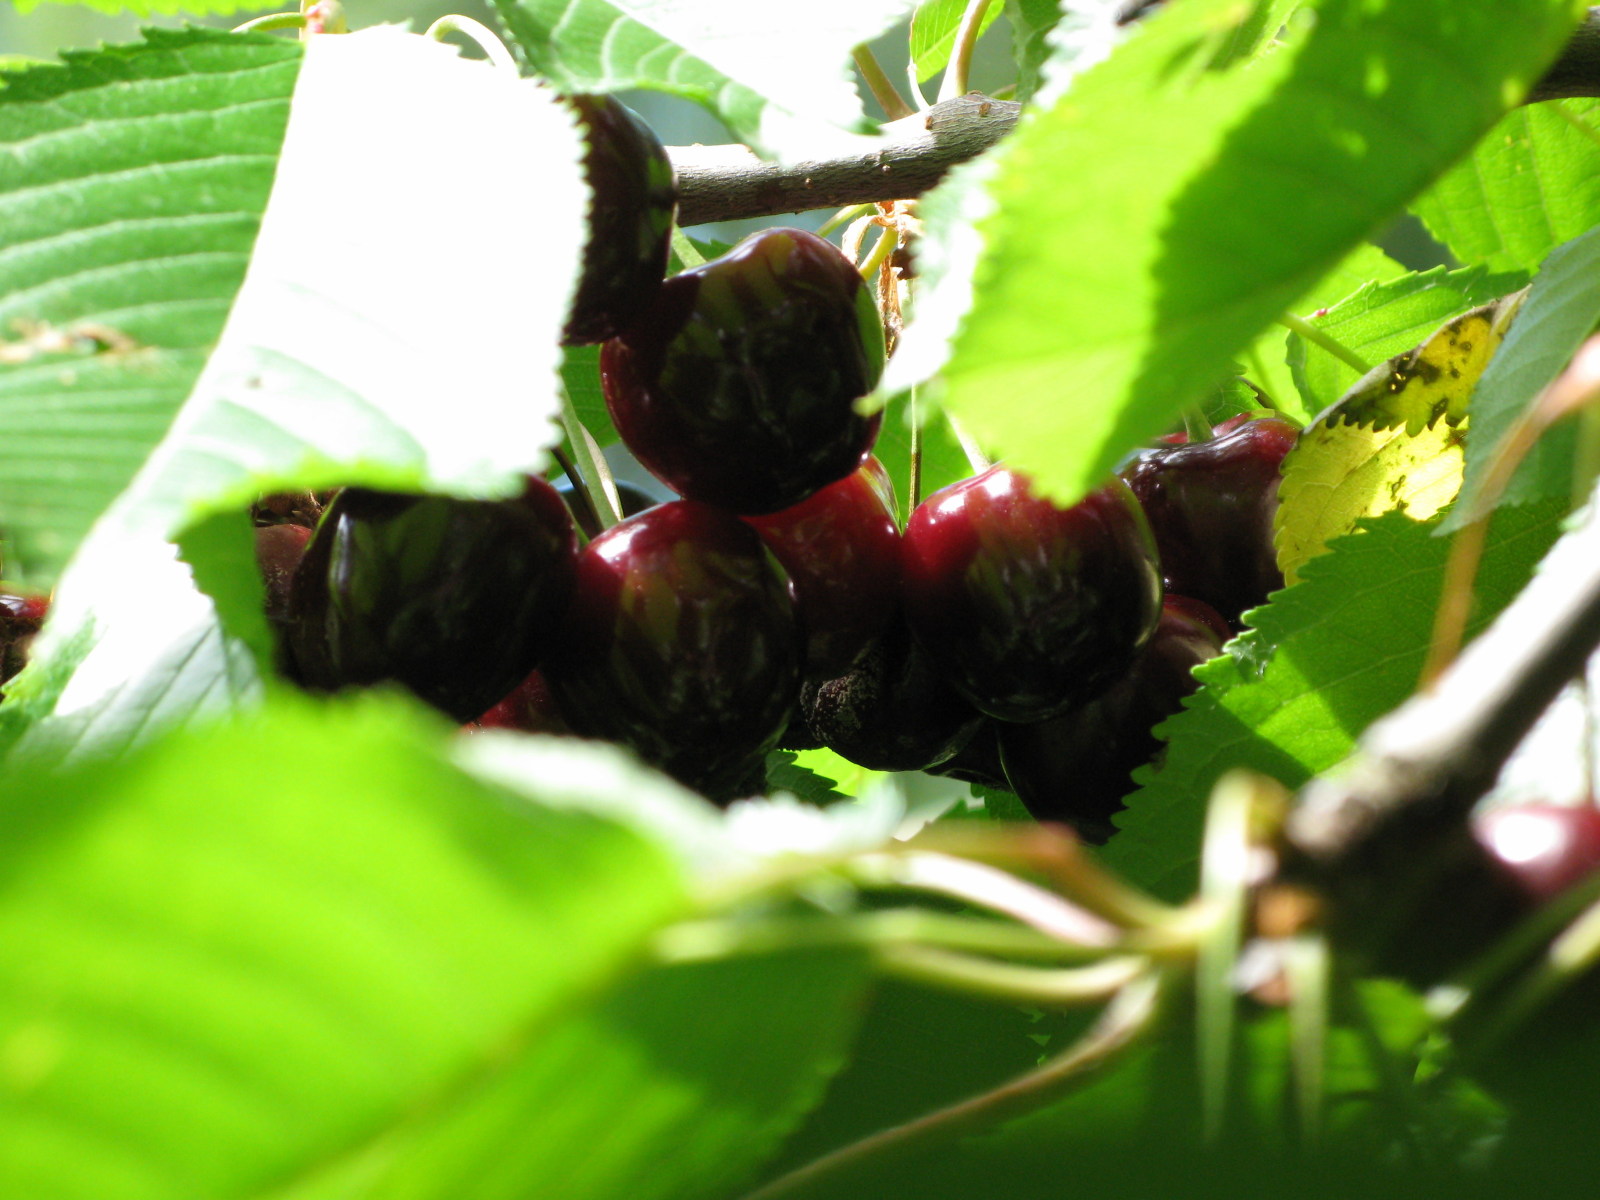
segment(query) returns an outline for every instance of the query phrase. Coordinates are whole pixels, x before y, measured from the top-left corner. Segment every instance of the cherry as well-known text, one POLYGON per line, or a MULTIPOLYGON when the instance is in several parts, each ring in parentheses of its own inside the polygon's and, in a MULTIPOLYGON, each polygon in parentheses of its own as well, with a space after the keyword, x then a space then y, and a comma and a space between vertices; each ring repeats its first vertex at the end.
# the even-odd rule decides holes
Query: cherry
POLYGON ((0 591, 0 685, 16 675, 26 663, 28 646, 48 615, 50 604, 49 596, 40 593, 0 591))
POLYGON ((296 524, 261 525, 255 529, 256 560, 262 575, 266 593, 265 610, 269 622, 275 629, 286 630, 289 618, 292 582, 312 532, 310 528, 296 524))
POLYGON ((1129 668, 1155 629, 1162 605, 1155 546, 1143 514, 1127 487, 1116 479, 1067 510, 1033 494, 1025 477, 999 466, 933 493, 912 515, 902 541, 905 605, 912 630, 944 676, 983 712, 1006 721, 1043 721, 1089 699, 1129 668))
POLYGON ((928 769, 930 773, 998 791, 1012 791, 1011 785, 1006 778, 1001 761, 997 733, 1002 723, 984 716, 972 737, 955 755, 928 769))
POLYGON ((1035 818, 1070 823, 1088 840, 1102 842, 1112 833, 1111 819, 1132 787, 1130 772, 1155 757, 1162 744, 1151 730, 1182 707, 1182 699, 1197 689, 1192 668, 1218 654, 1229 634, 1225 623, 1210 607, 1180 596, 1165 597, 1157 631, 1129 672, 1094 699, 1062 715, 1041 723, 996 725, 1001 762, 1011 788, 1035 818))
POLYGON ((592 195, 589 239, 584 250, 582 272, 564 332, 563 342, 570 345, 602 342, 624 328, 646 309, 664 278, 669 259, 670 234, 676 208, 677 193, 671 163, 659 140, 637 115, 609 95, 567 97, 578 118, 587 143, 582 167, 592 195))
POLYGON ((856 764, 875 770, 904 771, 929 769, 950 759, 969 741, 982 721, 981 715, 944 680, 931 658, 913 639, 903 619, 897 617, 845 674, 833 679, 801 685, 801 712, 814 735, 826 746, 856 764))
POLYGON ((843 673, 895 614, 899 599, 899 533, 892 487, 887 470, 876 458, 871 458, 858 470, 792 507, 770 515, 744 519, 757 530, 791 577, 801 622, 806 632, 805 670, 808 677, 829 678, 843 673))
POLYGON ((645 467, 681 495, 745 514, 771 513, 789 507, 861 467, 872 445, 881 417, 859 415, 854 404, 877 384, 885 354, 881 321, 870 292, 851 263, 833 245, 803 230, 775 227, 750 236, 724 255, 666 281, 640 320, 603 346, 599 364, 607 406, 622 439, 645 467))
POLYGON ((307 687, 321 690, 386 681, 397 681, 459 722, 475 718, 526 676, 542 655, 570 590, 577 539, 569 515, 552 486, 530 477, 521 496, 503 501, 481 501, 346 488, 334 499, 307 545, 293 581, 288 626, 291 674, 307 687))
POLYGON ((1487 849, 1499 867, 1535 906, 1554 900, 1600 868, 1600 809, 1592 804, 1570 805, 1530 803, 1488 809, 1474 816, 1473 835, 1487 849))
POLYGON ((559 707, 576 734, 620 741, 649 762, 721 803, 743 794, 785 727, 798 685, 801 639, 787 576, 755 531, 730 514, 703 503, 679 500, 652 508, 601 533, 578 557, 573 599, 542 672, 559 707))
POLYGON ((1206 601, 1232 623, 1283 585, 1272 542, 1281 462, 1298 435, 1293 424, 1279 417, 1247 420, 1210 441, 1167 446, 1142 452, 1121 473, 1143 505, 1154 533, 1168 590, 1206 601))
POLYGON ((569 734, 571 730, 555 701, 541 672, 535 669, 499 702, 480 715, 475 725, 464 726, 470 730, 476 728, 504 728, 528 733, 569 734))

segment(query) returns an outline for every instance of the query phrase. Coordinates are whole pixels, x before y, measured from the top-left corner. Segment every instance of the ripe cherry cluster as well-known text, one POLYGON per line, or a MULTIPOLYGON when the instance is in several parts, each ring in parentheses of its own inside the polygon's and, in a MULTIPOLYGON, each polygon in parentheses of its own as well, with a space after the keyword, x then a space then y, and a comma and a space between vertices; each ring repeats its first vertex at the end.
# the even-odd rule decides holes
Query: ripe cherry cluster
POLYGON ((611 420, 635 457, 682 498, 635 514, 583 546, 555 489, 534 478, 515 499, 490 502, 343 489, 309 530, 318 499, 281 498, 258 513, 258 549, 284 673, 315 690, 396 681, 459 721, 610 738, 720 802, 761 789, 769 750, 824 745, 871 769, 941 771, 1015 790, 1034 813, 1100 832, 1128 786, 1127 773, 1157 749, 1150 730, 1194 686, 1189 669, 1218 650, 1236 616, 1276 583, 1269 538, 1278 464, 1294 433, 1283 421, 1252 421, 1204 445, 1161 447, 1070 509, 1037 497, 1024 477, 999 466, 928 497, 901 532, 886 471, 870 455, 880 419, 856 408, 876 384, 885 358, 881 314, 856 268, 829 243, 798 229, 767 229, 709 262, 664 280, 673 204, 670 167, 648 130, 612 101, 582 99, 574 106, 591 139, 586 168, 596 195, 596 222, 566 334, 569 343, 601 341, 600 374, 611 420))

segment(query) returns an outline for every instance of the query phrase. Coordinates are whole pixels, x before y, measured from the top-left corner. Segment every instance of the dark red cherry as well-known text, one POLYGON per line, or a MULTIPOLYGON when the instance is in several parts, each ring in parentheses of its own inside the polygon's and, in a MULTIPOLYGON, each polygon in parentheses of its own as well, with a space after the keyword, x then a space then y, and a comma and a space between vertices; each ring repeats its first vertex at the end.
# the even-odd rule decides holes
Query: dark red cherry
POLYGON ((885 356, 881 322, 872 295, 851 263, 830 243, 800 229, 776 228, 752 235, 721 257, 666 281, 641 319, 602 347, 600 369, 608 409, 622 439, 645 467, 681 495, 745 514, 771 513, 791 506, 861 467, 875 439, 880 417, 859 415, 854 403, 876 386, 885 356))
POLYGON ((830 678, 846 671, 857 656, 896 614, 899 602, 899 532, 891 481, 881 462, 871 457, 860 469, 794 506, 766 516, 744 518, 760 535, 790 575, 805 636, 805 673, 811 678, 830 678))
POLYGON ((568 345, 598 343, 623 329, 648 307, 665 276, 677 194, 671 162, 658 139, 637 115, 609 95, 567 97, 579 120, 587 145, 582 167, 592 195, 588 240, 584 248, 582 272, 562 340, 568 345))
POLYGON ((1182 699, 1198 688, 1192 669, 1219 653, 1228 635, 1226 624, 1209 607, 1183 597, 1167 596, 1155 634, 1130 671, 1097 697, 1049 721, 1027 724, 996 723, 1001 761, 1012 790, 1036 818, 1072 824, 1088 841, 1103 842, 1112 833, 1111 819, 1132 787, 1130 773, 1156 755, 1162 746, 1152 729, 1182 708, 1182 699))
POLYGON ((1600 809, 1593 804, 1569 805, 1529 803, 1491 808, 1474 816, 1473 834, 1490 853, 1498 866, 1535 905, 1550 902, 1600 868, 1600 809))
POLYGON ((276 629, 286 629, 289 617, 292 582, 312 532, 311 528, 296 524, 277 524, 257 527, 254 532, 256 557, 265 588, 265 610, 269 623, 276 629))
POLYGON ((930 774, 951 778, 974 785, 1000 791, 1011 791, 1011 786, 1004 775, 996 732, 1003 723, 984 716, 972 737, 955 755, 928 769, 930 774))
POLYGON ((947 679, 983 712, 1005 721, 1043 721, 1089 699, 1130 667, 1155 629, 1161 608, 1161 586, 1153 541, 1141 510, 1126 486, 1116 479, 1066 510, 1032 493, 1024 476, 999 466, 934 493, 911 515, 902 543, 905 605, 912 630, 947 679))
POLYGON ((801 640, 787 576, 755 531, 730 514, 694 501, 677 501, 652 508, 602 533, 579 555, 573 599, 542 672, 559 707, 575 733, 623 742, 652 764, 721 803, 736 798, 783 732, 797 691, 801 640))
POLYGON ((479 716, 476 724, 464 726, 469 730, 476 728, 500 728, 529 733, 568 734, 571 730, 561 713, 540 671, 535 670, 496 704, 479 716))
POLYGON ((928 769, 953 757, 969 740, 983 719, 976 709, 945 682, 932 661, 911 635, 899 614, 847 672, 837 678, 802 684, 800 707, 808 726, 821 743, 854 763, 874 770, 905 771, 928 769))
POLYGON ((1294 425, 1280 418, 1251 419, 1211 440, 1148 450, 1121 471, 1143 506, 1156 539, 1168 591, 1204 600, 1235 624, 1243 612, 1264 602, 1271 592, 1283 586, 1272 541, 1281 463, 1298 436, 1294 425))
POLYGON ((0 685, 16 675, 26 664, 28 650, 34 636, 38 632, 49 612, 50 598, 47 594, 30 592, 13 592, 0 590, 0 685))
POLYGON ((528 479, 521 496, 499 502, 345 488, 331 503, 306 548, 292 585, 288 640, 293 676, 318 691, 394 680, 460 722, 475 718, 523 679, 543 655, 571 588, 577 538, 569 515, 554 489, 542 480, 528 479))

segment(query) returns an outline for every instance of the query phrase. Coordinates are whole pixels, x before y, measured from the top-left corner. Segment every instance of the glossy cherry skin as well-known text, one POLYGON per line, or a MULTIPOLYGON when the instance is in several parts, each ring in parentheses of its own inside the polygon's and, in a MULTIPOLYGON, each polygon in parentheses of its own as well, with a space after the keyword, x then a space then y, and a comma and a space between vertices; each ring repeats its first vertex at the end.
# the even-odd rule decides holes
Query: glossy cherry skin
POLYGON ((567 97, 578 118, 587 144, 582 170, 592 193, 588 240, 584 248, 582 272, 562 338, 567 345, 598 343, 624 329, 647 308, 661 284, 668 266, 670 234, 676 208, 677 191, 671 162, 659 140, 637 115, 609 95, 567 97))
POLYGON ((293 678, 317 691, 393 680, 460 722, 475 718, 522 680, 541 658, 570 593, 577 547, 572 521, 555 490, 542 480, 529 478, 521 496, 503 501, 481 501, 346 488, 333 500, 307 546, 292 585, 288 638, 293 678))
POLYGON ((476 723, 463 726, 468 731, 480 728, 499 728, 528 733, 569 734, 571 730, 555 701, 541 672, 536 669, 497 703, 480 715, 476 723))
POLYGON ((1104 842, 1112 832, 1110 819, 1132 788, 1130 773, 1156 756, 1162 745, 1152 728, 1181 709, 1183 699, 1198 688, 1192 669, 1218 654, 1228 636, 1227 626, 1215 611, 1184 597, 1167 596, 1155 634, 1129 672, 1094 699, 1049 721, 1029 724, 996 723, 1001 762, 1011 788, 1035 818, 1072 824, 1087 841, 1104 842))
POLYGON ((296 524, 258 526, 254 531, 256 558, 265 586, 265 610, 269 623, 278 629, 285 629, 289 619, 292 582, 312 532, 311 528, 296 524))
POLYGON ((1154 544, 1141 510, 1126 486, 1115 480, 1066 510, 1034 494, 1023 476, 999 466, 930 495, 911 516, 901 544, 906 613, 915 635, 951 684, 986 714, 1007 721, 1042 721, 1085 701, 1128 669, 1155 630, 1161 607, 1161 585, 1154 544))
POLYGON ((717 259, 682 273, 663 284, 647 314, 601 348, 600 371, 608 409, 622 439, 643 465, 679 494, 744 514, 768 514, 791 506, 861 467, 875 439, 881 416, 856 413, 855 402, 876 386, 884 359, 883 327, 871 294, 850 262, 830 243, 800 229, 776 228, 754 234, 717 259))
POLYGON ((897 613, 900 588, 899 554, 900 538, 891 482, 885 467, 874 457, 857 471, 790 508, 765 516, 744 518, 758 532, 790 576, 805 637, 805 674, 811 678, 829 678, 842 674, 897 613))
POLYGON ((16 675, 26 664, 28 649, 34 635, 38 632, 49 612, 50 598, 43 593, 0 591, 0 685, 16 675))
POLYGON ((677 501, 652 508, 611 528, 587 546, 578 559, 574 598, 542 672, 559 707, 576 734, 621 741, 647 761, 720 803, 734 799, 781 735, 793 706, 799 675, 801 635, 786 574, 755 532, 729 513, 692 501, 677 501))
POLYGON ((1121 472, 1143 506, 1158 545, 1167 590, 1206 601, 1232 623, 1284 585, 1272 541, 1281 463, 1297 437, 1295 426, 1279 417, 1249 420, 1208 441, 1164 447, 1142 453, 1121 472))
POLYGON ((1476 815, 1473 822, 1473 835, 1489 852, 1497 864, 1535 906, 1550 902, 1600 869, 1600 809, 1593 804, 1569 805, 1529 803, 1492 808, 1476 815))
POLYGON ((881 771, 925 770, 946 761, 963 748, 983 721, 980 713, 944 681, 933 662, 913 638, 899 614, 847 672, 837 678, 802 684, 800 707, 808 726, 821 743, 857 765, 881 771))

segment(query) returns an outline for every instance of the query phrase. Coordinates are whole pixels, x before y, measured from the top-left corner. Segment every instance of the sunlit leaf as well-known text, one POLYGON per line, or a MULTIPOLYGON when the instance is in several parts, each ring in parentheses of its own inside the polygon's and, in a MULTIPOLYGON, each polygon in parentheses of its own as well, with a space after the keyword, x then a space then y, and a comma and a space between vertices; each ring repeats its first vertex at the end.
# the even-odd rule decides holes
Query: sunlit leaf
POLYGON ((694 100, 718 115, 741 140, 774 152, 800 154, 849 143, 848 134, 870 133, 849 69, 851 48, 880 34, 908 7, 909 0, 814 0, 785 24, 781 35, 738 0, 494 0, 495 8, 528 63, 563 90, 579 92, 652 87, 694 100))
POLYGON ((1413 207, 1432 233, 1462 262, 1485 263, 1497 270, 1535 268, 1550 250, 1600 221, 1600 99, 1570 99, 1527 106, 1510 113, 1489 131, 1470 156, 1451 169, 1413 207))
MULTIPOLYGON (((913 14, 910 29, 910 52, 919 80, 926 81, 945 68, 950 59, 955 37, 967 6, 967 0, 922 0, 913 14)), ((990 0, 980 25, 979 37, 1001 13, 1003 0, 990 0)))
MULTIPOLYGON (((1553 250, 1532 286, 1521 313, 1508 334, 1504 345, 1486 370, 1473 399, 1474 433, 1468 444, 1463 500, 1445 524, 1448 530, 1469 513, 1471 502, 1480 497, 1483 478, 1508 428, 1563 369, 1600 319, 1600 231, 1592 230, 1553 250)), ((1574 486, 1575 431, 1569 422, 1554 427, 1536 444, 1502 497, 1506 502, 1521 503, 1544 497, 1570 497, 1574 486)))
MULTIPOLYGON (((1033 117, 996 150, 997 167, 987 187, 995 211, 977 217, 983 245, 973 285, 977 301, 960 328, 945 372, 946 403, 980 439, 1064 500, 1077 497, 1102 478, 1129 448, 1160 431, 1282 311, 1361 242, 1368 232, 1468 149, 1555 54, 1570 31, 1575 7, 1557 0, 1483 8, 1439 0, 1326 0, 1294 22, 1284 47, 1220 70, 1235 36, 1260 10, 1228 0, 1191 0, 1159 9, 1107 61, 1080 76, 1054 107, 1033 117), (1438 61, 1452 62, 1451 104, 1440 105, 1431 79, 1438 61)), ((941 329, 957 323, 933 304, 941 329)), ((928 359, 914 357, 905 370, 920 371, 928 359)), ((888 387, 907 382, 891 369, 888 387)))
POLYGON ((1504 338, 1524 296, 1519 292, 1450 320, 1416 348, 1377 367, 1313 425, 1304 430, 1283 463, 1274 535, 1279 566, 1288 582, 1294 583, 1306 561, 1321 551, 1332 538, 1355 531, 1361 519, 1400 509, 1419 521, 1427 520, 1457 496, 1462 478, 1468 405, 1477 381, 1504 338))

